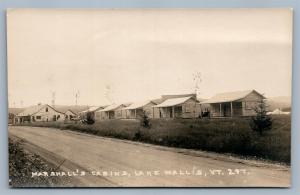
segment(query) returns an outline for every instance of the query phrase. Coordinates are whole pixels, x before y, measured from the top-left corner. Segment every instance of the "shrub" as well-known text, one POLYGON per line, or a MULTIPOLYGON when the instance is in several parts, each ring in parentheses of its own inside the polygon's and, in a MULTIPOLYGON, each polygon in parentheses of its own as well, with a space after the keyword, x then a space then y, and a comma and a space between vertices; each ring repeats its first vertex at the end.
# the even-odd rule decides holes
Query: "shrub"
POLYGON ((146 128, 150 128, 150 122, 149 118, 146 113, 147 112, 143 111, 143 114, 141 118, 141 126, 146 128))
POLYGON ((141 136, 141 132, 139 128, 138 130, 134 135, 134 136, 133 140, 137 140, 137 141, 141 139, 142 135, 141 136))
POLYGON ((267 131, 272 129, 272 120, 270 116, 268 114, 267 116, 266 104, 264 100, 261 100, 261 102, 259 102, 258 106, 254 108, 255 113, 256 111, 256 116, 251 117, 250 126, 251 127, 253 131, 259 132, 260 135, 262 135, 264 131, 267 131))
POLYGON ((95 122, 95 120, 92 112, 87 112, 87 116, 86 121, 87 124, 94 124, 95 122))

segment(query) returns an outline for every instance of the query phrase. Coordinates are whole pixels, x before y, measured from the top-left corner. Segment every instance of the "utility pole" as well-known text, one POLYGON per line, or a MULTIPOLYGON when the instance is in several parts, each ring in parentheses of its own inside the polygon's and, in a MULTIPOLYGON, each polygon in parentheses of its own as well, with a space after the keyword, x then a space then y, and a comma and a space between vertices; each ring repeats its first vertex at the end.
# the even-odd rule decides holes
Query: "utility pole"
POLYGON ((75 103, 76 107, 78 104, 78 100, 80 96, 80 91, 78 89, 75 94, 75 103))
POLYGON ((104 94, 106 98, 110 103, 114 103, 113 92, 114 94, 114 92, 111 86, 110 85, 106 85, 105 87, 105 91, 104 94))
MULTIPOLYGON (((196 97, 195 104, 194 116, 196 119, 196 115, 197 101, 197 97, 199 93, 200 88, 200 84, 202 81, 202 76, 201 72, 198 71, 194 73, 193 76, 193 80, 195 84, 194 88, 195 90, 195 99, 196 97)), ((203 110, 199 111, 202 112, 202 111, 203 110)))
POLYGON ((52 107, 56 107, 55 106, 56 92, 55 91, 51 91, 51 97, 52 97, 51 101, 52 107))
POLYGON ((200 84, 202 81, 202 76, 201 72, 197 72, 193 74, 193 79, 195 84, 194 88, 195 86, 195 91, 196 97, 196 99, 199 93, 200 88, 200 84))

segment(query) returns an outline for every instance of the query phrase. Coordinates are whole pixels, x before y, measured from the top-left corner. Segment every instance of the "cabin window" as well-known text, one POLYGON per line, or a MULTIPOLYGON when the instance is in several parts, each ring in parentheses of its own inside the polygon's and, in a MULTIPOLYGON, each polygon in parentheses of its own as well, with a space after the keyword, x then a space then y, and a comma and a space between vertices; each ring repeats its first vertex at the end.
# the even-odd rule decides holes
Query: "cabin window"
POLYGON ((145 110, 145 114, 148 116, 150 116, 152 114, 151 110, 145 110))
POLYGON ((191 109, 189 105, 185 105, 185 112, 187 113, 191 112, 191 109))
POLYGON ((181 113, 182 111, 182 106, 177 106, 174 108, 175 112, 176 113, 181 113))
POLYGON ((48 112, 48 107, 46 107, 45 112, 48 112))
POLYGON ((41 118, 41 116, 36 116, 36 119, 40 120, 41 118))
POLYGON ((117 113, 116 111, 117 117, 121 117, 122 113, 121 111, 117 111, 117 113))
POLYGON ((256 102, 245 102, 245 109, 250 110, 254 109, 256 106, 257 105, 256 102))

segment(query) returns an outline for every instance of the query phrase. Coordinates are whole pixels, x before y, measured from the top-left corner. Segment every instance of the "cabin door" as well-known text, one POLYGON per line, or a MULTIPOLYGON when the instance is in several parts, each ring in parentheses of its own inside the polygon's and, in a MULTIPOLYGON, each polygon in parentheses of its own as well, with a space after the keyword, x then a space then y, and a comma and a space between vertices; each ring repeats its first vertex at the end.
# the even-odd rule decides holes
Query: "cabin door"
POLYGON ((230 117, 231 115, 231 110, 230 103, 224 103, 223 112, 224 117, 230 117))
POLYGON ((109 112, 109 119, 114 119, 115 115, 114 116, 114 112, 109 112))

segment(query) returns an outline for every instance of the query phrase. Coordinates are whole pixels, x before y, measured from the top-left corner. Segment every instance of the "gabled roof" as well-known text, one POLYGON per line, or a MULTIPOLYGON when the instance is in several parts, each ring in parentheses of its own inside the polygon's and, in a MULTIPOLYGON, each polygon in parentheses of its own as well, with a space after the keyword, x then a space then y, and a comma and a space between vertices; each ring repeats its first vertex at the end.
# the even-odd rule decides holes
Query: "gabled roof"
POLYGON ((85 105, 55 105, 54 108, 55 109, 63 113, 65 113, 69 110, 75 114, 79 114, 78 113, 88 109, 89 107, 85 105))
POLYGON ((76 113, 69 109, 70 110, 68 110, 65 112, 64 113, 65 115, 68 111, 75 115, 78 115, 76 113))
POLYGON ((193 97, 196 98, 196 94, 194 93, 190 93, 192 94, 176 94, 162 95, 161 98, 153 99, 151 101, 156 104, 160 104, 166 100, 168 99, 177 98, 189 97, 193 97))
POLYGON ((35 106, 31 106, 27 108, 23 111, 16 115, 19 116, 26 116, 30 115, 30 116, 36 113, 40 110, 46 106, 47 105, 33 105, 35 106))
POLYGON ((159 99, 152 99, 151 101, 156 104, 159 104, 163 102, 164 101, 166 101, 162 98, 157 98, 159 99))
POLYGON ((28 115, 30 116, 37 113, 38 112, 42 109, 46 107, 49 107, 53 109, 53 110, 62 114, 65 114, 55 109, 49 105, 47 104, 42 104, 44 105, 39 105, 31 106, 27 108, 22 112, 16 115, 19 116, 28 116, 28 115))
POLYGON ((188 97, 192 97, 196 98, 196 94, 195 93, 192 93, 188 94, 176 94, 162 95, 161 98, 165 100, 173 98, 179 98, 188 97))
POLYGON ((201 102, 200 103, 200 104, 215 103, 230 102, 239 100, 246 97, 248 95, 252 93, 256 93, 257 94, 263 98, 265 99, 265 97, 256 91, 254 90, 248 90, 244 91, 238 91, 222 93, 217 94, 211 98, 205 101, 201 102))
POLYGON ((79 112, 79 113, 94 112, 105 108, 107 106, 92 106, 90 107, 86 110, 79 112))
POLYGON ((113 111, 117 109, 121 106, 125 106, 122 104, 113 104, 109 106, 106 107, 106 108, 96 111, 98 112, 113 111))
POLYGON ((141 108, 145 106, 150 103, 157 104, 149 100, 148 101, 136 102, 131 104, 131 105, 124 108, 122 109, 126 110, 135 109, 141 108))
POLYGON ((123 103, 121 104, 127 107, 131 105, 133 103, 131 102, 125 102, 127 103, 123 103))
POLYGON ((189 97, 173 98, 165 100, 165 101, 160 104, 159 104, 155 106, 152 107, 169 107, 179 105, 185 102, 191 98, 194 98, 191 96, 189 97))
POLYGON ((197 98, 198 101, 201 102, 207 101, 209 99, 201 98, 197 98))
POLYGON ((10 113, 16 115, 24 111, 26 109, 24 108, 8 108, 8 113, 10 113))

